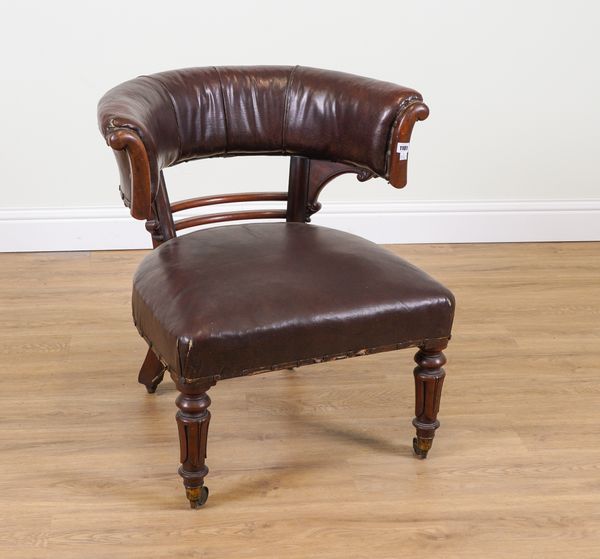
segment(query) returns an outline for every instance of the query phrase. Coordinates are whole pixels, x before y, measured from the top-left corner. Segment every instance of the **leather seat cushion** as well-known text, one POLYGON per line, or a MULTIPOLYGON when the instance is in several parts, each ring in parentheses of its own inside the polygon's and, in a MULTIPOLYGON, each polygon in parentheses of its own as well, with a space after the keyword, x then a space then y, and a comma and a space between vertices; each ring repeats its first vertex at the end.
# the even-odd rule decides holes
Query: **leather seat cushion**
POLYGON ((381 247, 357 236, 323 227, 299 223, 260 223, 214 227, 169 240, 146 256, 135 273, 133 291, 133 315, 137 328, 170 370, 189 380, 210 377, 216 380, 267 370, 371 352, 417 345, 440 338, 449 338, 454 312, 454 298, 450 291, 419 269, 381 247))

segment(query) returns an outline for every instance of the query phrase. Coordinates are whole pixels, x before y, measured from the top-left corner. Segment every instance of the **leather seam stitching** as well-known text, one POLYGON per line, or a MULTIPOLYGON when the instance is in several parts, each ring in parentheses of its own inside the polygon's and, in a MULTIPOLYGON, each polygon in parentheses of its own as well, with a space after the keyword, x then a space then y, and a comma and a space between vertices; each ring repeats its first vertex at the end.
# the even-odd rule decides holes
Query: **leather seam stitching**
POLYGON ((170 102, 172 108, 177 129, 178 143, 178 151, 177 162, 181 158, 182 150, 181 128, 178 116, 174 99, 170 91, 167 87, 161 80, 154 76, 143 76, 159 84, 161 88, 165 91, 170 102))
POLYGON ((228 119, 223 87, 221 76, 219 69, 215 65, 213 67, 217 74, 219 82, 222 103, 223 107, 223 111, 225 124, 225 146, 224 155, 227 155, 228 152, 229 142, 228 119))
POLYGON ((295 65, 292 69, 288 78, 288 81, 285 93, 284 109, 282 127, 282 136, 281 145, 283 153, 287 153, 285 145, 285 141, 287 129, 289 108, 289 93, 293 81, 294 75, 296 71, 299 67, 299 65, 295 65))

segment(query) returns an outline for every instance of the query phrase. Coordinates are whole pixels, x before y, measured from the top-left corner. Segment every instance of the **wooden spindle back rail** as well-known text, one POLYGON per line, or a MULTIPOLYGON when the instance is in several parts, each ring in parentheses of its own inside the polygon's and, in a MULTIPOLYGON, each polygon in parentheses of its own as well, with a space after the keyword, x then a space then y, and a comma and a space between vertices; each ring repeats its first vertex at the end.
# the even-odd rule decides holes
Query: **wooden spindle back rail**
POLYGON ((171 212, 173 213, 188 209, 213 205, 239 202, 262 201, 287 201, 288 196, 287 192, 250 192, 246 193, 241 193, 207 196, 188 199, 170 204, 171 212))
MULTIPOLYGON (((193 208, 230 203, 262 201, 287 201, 288 196, 287 192, 250 192, 220 195, 214 195, 187 199, 170 205, 170 209, 173 213, 193 208)), ((174 222, 175 230, 179 230, 191 227, 228 221, 252 219, 285 219, 288 211, 283 210, 254 210, 227 212, 203 215, 178 220, 174 222)))
POLYGON ((219 213, 192 217, 175 221, 174 224, 176 230, 203 225, 228 221, 259 219, 285 219, 287 214, 286 210, 255 210, 253 211, 242 211, 219 213))

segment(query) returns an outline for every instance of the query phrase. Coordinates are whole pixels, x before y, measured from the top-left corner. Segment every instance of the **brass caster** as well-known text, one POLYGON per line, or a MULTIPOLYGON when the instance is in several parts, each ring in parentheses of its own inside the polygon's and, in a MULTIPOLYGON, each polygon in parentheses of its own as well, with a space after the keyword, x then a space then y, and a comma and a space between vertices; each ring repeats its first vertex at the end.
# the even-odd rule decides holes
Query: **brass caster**
POLYGON ((206 503, 209 495, 209 490, 205 485, 200 487, 186 488, 186 495, 190 503, 190 507, 193 509, 197 509, 206 503))
POLYGON ((432 444, 432 439, 423 439, 416 437, 413 440, 413 449, 416 456, 421 459, 426 459, 428 452, 431 448, 432 444))

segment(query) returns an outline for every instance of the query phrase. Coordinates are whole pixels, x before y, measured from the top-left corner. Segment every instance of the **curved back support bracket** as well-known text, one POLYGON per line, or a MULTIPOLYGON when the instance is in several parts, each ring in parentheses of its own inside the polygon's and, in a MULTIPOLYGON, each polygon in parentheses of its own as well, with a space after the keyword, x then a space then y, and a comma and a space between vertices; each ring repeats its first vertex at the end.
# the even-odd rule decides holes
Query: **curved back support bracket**
POLYGON ((312 215, 321 209, 321 205, 318 201, 318 197, 322 189, 332 180, 338 176, 348 173, 355 173, 359 181, 363 182, 375 176, 372 172, 366 169, 349 164, 320 160, 316 160, 298 156, 292 156, 290 160, 290 170, 286 222, 310 222, 312 215))

